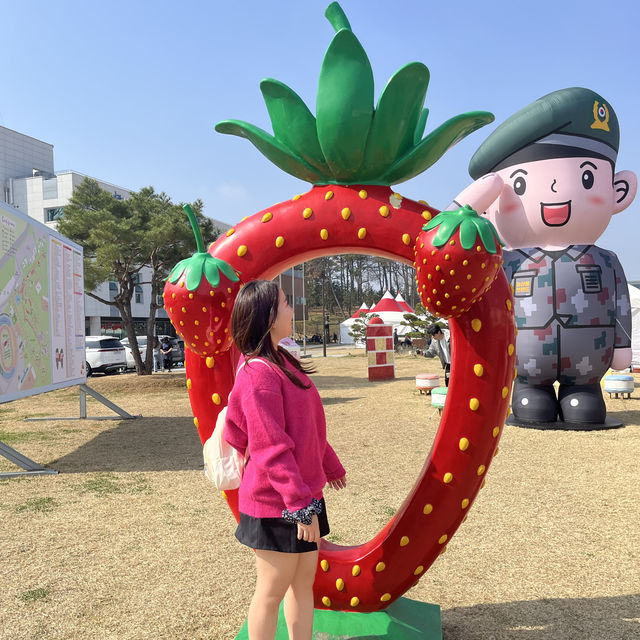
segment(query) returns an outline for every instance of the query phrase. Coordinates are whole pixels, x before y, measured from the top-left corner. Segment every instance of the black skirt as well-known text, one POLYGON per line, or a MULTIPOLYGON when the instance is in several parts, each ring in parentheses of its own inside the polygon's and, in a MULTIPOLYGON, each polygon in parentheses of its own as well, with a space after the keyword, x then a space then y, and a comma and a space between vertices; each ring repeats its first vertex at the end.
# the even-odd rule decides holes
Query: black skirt
MULTIPOLYGON (((297 524, 290 523, 281 518, 256 518, 240 512, 240 520, 235 535, 241 543, 253 549, 270 550, 287 553, 303 553, 318 550, 317 543, 297 539, 297 524)), ((321 538, 325 536, 330 532, 324 499, 321 499, 322 510, 318 517, 321 538)))

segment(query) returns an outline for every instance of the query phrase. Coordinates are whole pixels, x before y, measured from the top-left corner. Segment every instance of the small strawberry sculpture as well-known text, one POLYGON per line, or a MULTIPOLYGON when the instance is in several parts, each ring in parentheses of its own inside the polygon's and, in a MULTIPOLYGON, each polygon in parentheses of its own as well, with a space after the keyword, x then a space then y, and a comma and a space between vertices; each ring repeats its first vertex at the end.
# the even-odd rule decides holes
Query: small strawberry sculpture
POLYGON ((196 237, 197 251, 193 256, 178 263, 171 272, 166 282, 163 295, 167 312, 172 323, 188 348, 194 353, 204 357, 209 357, 224 352, 231 346, 230 321, 233 302, 241 285, 239 278, 232 266, 223 260, 214 257, 205 251, 202 236, 194 213, 189 205, 183 205, 196 237))
POLYGON ((417 239, 415 252, 418 290, 422 303, 432 314, 447 318, 458 317, 469 309, 489 288, 497 276, 502 262, 501 242, 491 222, 480 216, 467 204, 455 211, 442 211, 425 225, 417 239))

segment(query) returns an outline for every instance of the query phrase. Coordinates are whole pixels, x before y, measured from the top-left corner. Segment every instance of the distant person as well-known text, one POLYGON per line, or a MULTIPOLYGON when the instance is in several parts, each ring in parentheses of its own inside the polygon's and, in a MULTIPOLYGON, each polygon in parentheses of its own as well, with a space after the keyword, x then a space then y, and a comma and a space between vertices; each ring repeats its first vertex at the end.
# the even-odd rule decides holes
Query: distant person
POLYGON ((166 338, 162 340, 160 351, 161 351, 163 366, 163 370, 170 372, 172 367, 172 356, 173 348, 170 341, 166 338))
POLYGON ((409 336, 405 336, 405 337, 402 344, 406 348, 411 348, 412 346, 412 342, 409 336))
POLYGON ((399 342, 399 337, 397 333, 397 329, 394 329, 393 332, 393 338, 394 350, 396 351, 398 350, 399 342))
POLYGON ((163 366, 163 359, 161 351, 161 347, 159 339, 155 336, 153 343, 153 372, 157 372, 162 370, 163 366))
POLYGON ((445 374, 445 386, 448 387, 450 374, 451 363, 450 346, 442 330, 438 325, 434 324, 427 329, 427 333, 432 337, 431 343, 425 351, 425 356, 439 357, 445 374))

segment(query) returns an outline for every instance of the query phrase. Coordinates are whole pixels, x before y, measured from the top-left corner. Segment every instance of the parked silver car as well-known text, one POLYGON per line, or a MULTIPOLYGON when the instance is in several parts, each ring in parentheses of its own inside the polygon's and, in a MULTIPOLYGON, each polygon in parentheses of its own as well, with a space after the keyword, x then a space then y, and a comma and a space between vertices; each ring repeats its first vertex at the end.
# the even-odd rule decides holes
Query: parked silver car
POLYGON ((91 376, 94 373, 119 373, 125 370, 126 366, 126 358, 125 349, 119 340, 111 336, 85 336, 85 350, 86 368, 87 376, 91 376))
MULTIPOLYGON (((169 340, 173 348, 171 355, 173 366, 184 363, 184 342, 180 339, 166 335, 156 336, 161 343, 164 338, 169 340)), ((128 369, 135 369, 135 364, 129 339, 125 338, 120 341, 126 350, 126 365, 128 369)), ((147 343, 147 336, 137 336, 138 346, 140 353, 143 363, 146 357, 147 343)))
MULTIPOLYGON (((135 362, 133 356, 132 350, 130 344, 129 338, 125 338, 121 340, 121 342, 125 349, 126 353, 126 363, 127 369, 131 369, 135 368, 135 362)), ((137 336, 138 347, 143 363, 146 357, 147 341, 147 336, 137 336)))

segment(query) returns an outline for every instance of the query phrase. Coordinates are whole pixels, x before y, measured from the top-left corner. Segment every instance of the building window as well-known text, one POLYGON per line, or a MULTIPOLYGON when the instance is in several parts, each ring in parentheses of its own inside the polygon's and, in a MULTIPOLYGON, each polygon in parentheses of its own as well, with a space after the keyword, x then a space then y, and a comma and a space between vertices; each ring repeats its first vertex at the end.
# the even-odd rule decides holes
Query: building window
POLYGON ((142 303, 143 301, 143 291, 142 286, 136 284, 135 289, 135 303, 142 303))
POLYGON ((164 308, 164 299, 162 295, 157 295, 156 299, 156 303, 160 308, 164 308))
POLYGON ((50 208, 45 209, 45 218, 47 222, 51 222, 57 220, 62 216, 64 209, 63 207, 56 207, 50 208))
POLYGON ((58 188, 57 177, 42 180, 43 194, 43 199, 54 199, 58 198, 58 188))

